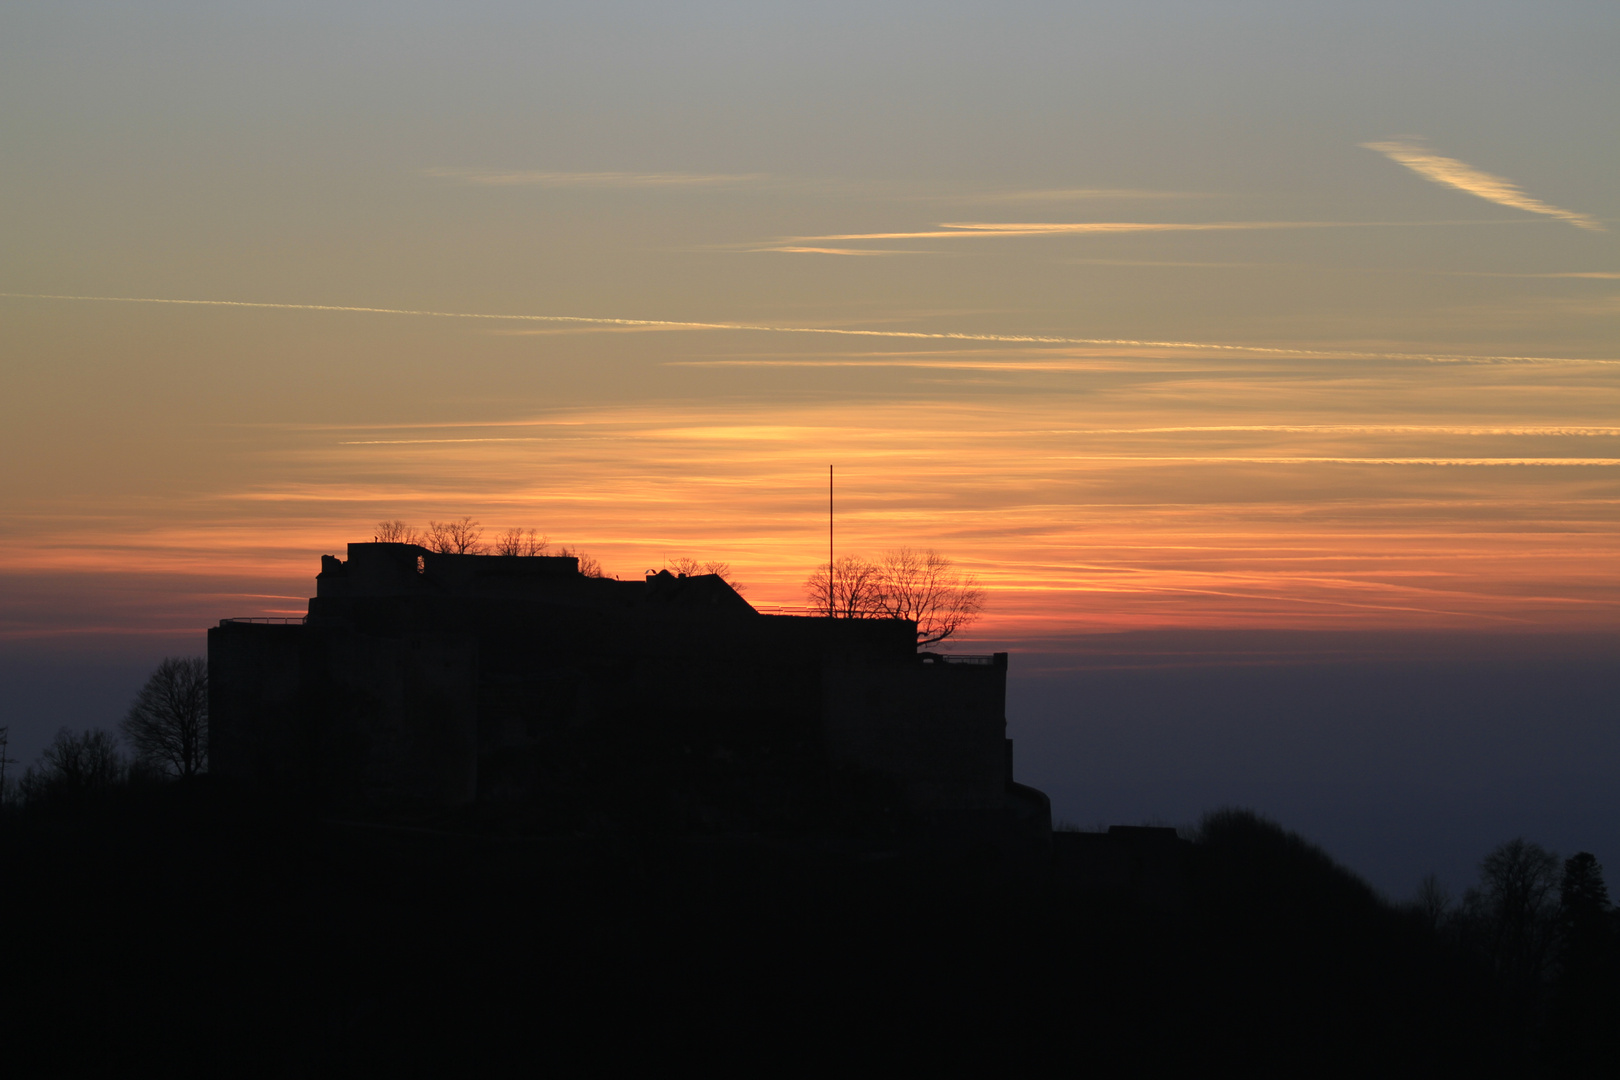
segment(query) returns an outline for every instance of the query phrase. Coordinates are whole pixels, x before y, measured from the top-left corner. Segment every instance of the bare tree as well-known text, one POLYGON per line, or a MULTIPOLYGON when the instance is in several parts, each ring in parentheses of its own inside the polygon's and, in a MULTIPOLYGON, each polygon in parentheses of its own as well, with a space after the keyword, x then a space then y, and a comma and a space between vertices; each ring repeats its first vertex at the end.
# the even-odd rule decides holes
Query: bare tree
POLYGON ((1508 984, 1523 988, 1536 984, 1545 972, 1556 931, 1556 893, 1560 863, 1557 855, 1521 838, 1498 845, 1481 863, 1479 885, 1464 892, 1463 909, 1489 960, 1508 984))
POLYGON ((901 618, 916 621, 919 647, 941 642, 976 619, 984 607, 985 594, 971 575, 957 571, 950 559, 932 550, 902 548, 886 552, 877 563, 858 556, 840 557, 829 582, 828 564, 819 565, 805 584, 814 607, 838 618, 901 618))
POLYGON ((983 609, 986 595, 973 576, 957 571, 950 559, 931 549, 919 550, 903 547, 885 553, 879 566, 879 578, 884 607, 890 617, 910 619, 918 624, 918 647, 943 641, 976 619, 983 609))
POLYGON ((1438 930, 1446 921, 1452 908, 1453 900, 1450 893, 1435 875, 1431 873, 1423 878, 1412 906, 1431 929, 1438 930))
POLYGON ((601 578, 606 576, 601 564, 596 558, 577 549, 565 545, 558 548, 558 554, 561 556, 577 558, 579 571, 584 577, 601 578))
POLYGON ((423 545, 441 554, 483 554, 487 547, 482 542, 482 529, 479 522, 465 516, 458 521, 431 522, 423 545))
POLYGON ((208 671, 206 659, 199 657, 164 659, 142 687, 121 724, 122 731, 140 761, 152 763, 171 775, 188 778, 206 770, 208 754, 208 671))
POLYGON ((804 583, 812 606, 834 618, 883 618, 889 616, 884 600, 879 566, 859 556, 840 557, 834 564, 820 564, 804 583))
POLYGON ((682 556, 668 561, 668 569, 682 576, 716 575, 722 578, 735 591, 740 594, 746 591, 746 586, 734 580, 728 563, 715 560, 701 562, 695 558, 682 556))
POLYGON ((124 779, 127 767, 113 734, 97 728, 77 735, 70 729, 62 728, 44 752, 38 765, 27 768, 20 785, 22 797, 29 802, 55 796, 71 797, 106 790, 124 779))
POLYGON ((378 522, 373 539, 376 543, 402 543, 417 544, 421 542, 422 538, 415 528, 400 520, 378 522))
POLYGON ((549 546, 549 542, 547 538, 538 534, 534 529, 511 528, 503 532, 495 544, 493 550, 495 554, 513 556, 536 556, 545 554, 549 546))

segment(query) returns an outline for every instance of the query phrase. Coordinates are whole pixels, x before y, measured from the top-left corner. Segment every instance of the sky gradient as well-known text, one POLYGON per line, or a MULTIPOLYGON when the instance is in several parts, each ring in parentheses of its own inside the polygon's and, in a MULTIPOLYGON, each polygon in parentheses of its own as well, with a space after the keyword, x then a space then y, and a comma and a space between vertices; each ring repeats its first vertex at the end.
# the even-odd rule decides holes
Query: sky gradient
POLYGON ((1620 631, 1620 82, 1613 4, 1155 3, 1077 10, 1057 5, 320 5, 19 3, 0 14, 0 454, 4 455, 0 638, 15 655, 185 645, 219 617, 301 613, 321 556, 368 537, 376 520, 474 517, 491 530, 530 526, 630 577, 680 555, 728 561, 756 604, 801 605, 805 576, 825 555, 825 468, 837 466, 839 553, 935 546, 978 575, 991 594, 969 643, 1058 655, 1082 634, 1159 631, 1605 635, 1620 631))

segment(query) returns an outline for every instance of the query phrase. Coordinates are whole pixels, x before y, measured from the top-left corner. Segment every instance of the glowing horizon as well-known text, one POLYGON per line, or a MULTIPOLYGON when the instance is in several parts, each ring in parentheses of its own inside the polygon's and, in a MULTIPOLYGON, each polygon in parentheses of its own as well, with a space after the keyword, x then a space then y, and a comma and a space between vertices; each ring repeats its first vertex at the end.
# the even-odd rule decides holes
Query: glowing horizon
POLYGON ((1337 15, 1332 35, 1272 6, 1224 14, 1167 0, 1113 16, 1045 8, 738 12, 702 4, 620 20, 598 12, 496 8, 501 28, 412 11, 263 13, 119 10, 92 23, 33 9, 2 15, 0 86, 9 93, 7 258, 0 267, 0 438, 5 458, 0 640, 194 633, 220 617, 300 613, 321 556, 368 537, 378 519, 475 518, 489 531, 530 526, 631 578, 677 555, 729 561, 756 604, 795 606, 823 553, 825 466, 838 466, 840 552, 932 546, 981 578, 991 599, 974 639, 1036 641, 1095 631, 1170 628, 1620 631, 1620 233, 1610 124, 1612 15, 1583 9, 1523 21, 1458 5, 1337 15))
MULTIPOLYGON (((610 573, 630 578, 682 554, 729 561, 757 605, 802 606, 804 577, 825 555, 824 466, 839 466, 839 550, 870 555, 901 545, 937 547, 988 587, 992 602, 971 637, 1030 639, 1081 632, 1179 627, 1604 631, 1620 623, 1613 499, 1588 497, 1589 486, 1620 477, 1620 431, 1593 392, 1592 368, 1448 364, 1368 361, 1347 397, 1341 370, 1318 357, 1097 354, 1067 358, 1055 347, 1007 346, 990 355, 964 342, 961 357, 921 356, 934 377, 904 398, 791 406, 780 401, 625 405, 476 419, 231 425, 252 447, 251 482, 172 499, 160 525, 107 501, 93 523, 63 515, 34 525, 35 545, 13 555, 12 572, 85 578, 144 576, 155 591, 176 574, 205 582, 192 609, 212 617, 301 614, 320 555, 369 538, 375 521, 478 518, 490 538, 505 527, 529 527, 599 557, 610 573), (1552 394, 1537 410, 1456 420, 1459 396, 1488 400, 1513 390, 1552 394), (1298 384, 1286 404, 1265 397, 1280 377, 1298 384), (274 581, 280 588, 249 595, 233 582, 274 581), (996 398, 954 392, 989 378, 996 398), (1098 394, 1097 378, 1124 385, 1098 394)), ((26 622, 0 628, 9 637, 50 631, 26 622)), ((753 366, 758 357, 698 361, 753 366)))

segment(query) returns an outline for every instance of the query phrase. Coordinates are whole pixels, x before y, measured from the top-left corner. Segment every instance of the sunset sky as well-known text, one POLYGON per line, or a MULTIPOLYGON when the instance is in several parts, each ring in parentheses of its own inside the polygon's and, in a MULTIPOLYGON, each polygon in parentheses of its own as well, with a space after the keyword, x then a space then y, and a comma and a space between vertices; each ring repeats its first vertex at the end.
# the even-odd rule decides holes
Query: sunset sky
POLYGON ((728 560, 757 603, 801 604, 803 577, 825 553, 825 467, 837 466, 841 552, 932 545, 977 573, 992 591, 980 638, 1159 627, 1606 629, 1620 625, 1620 82, 1613 5, 1146 4, 1090 13, 1053 5, 187 5, 11 5, 0 40, 5 236, 1 305, 6 637, 180 631, 229 615, 300 612, 320 555, 369 536, 375 520, 472 516, 491 529, 529 525, 630 577, 680 554, 728 560))
POLYGON ((757 605, 802 605, 804 577, 826 556, 826 468, 836 467, 838 552, 937 547, 988 586, 988 609, 961 648, 1015 652, 1009 711, 1024 774, 1076 820, 1183 819, 1232 800, 1284 816, 1395 889, 1520 830, 1578 845, 1592 822, 1620 820, 1613 710, 1620 595, 1620 11, 1613 3, 1288 3, 1216 4, 8 3, 0 16, 0 531, 0 719, 26 763, 60 724, 111 726, 159 656, 202 651, 202 630, 222 617, 302 614, 319 562, 390 518, 531 527, 630 578, 680 555, 728 561, 757 605), (1373 657, 1284 684, 1241 666, 1373 657), (1376 665, 1417 655, 1477 665, 1395 675, 1376 665), (1185 659, 1208 675, 1155 675, 1185 659))

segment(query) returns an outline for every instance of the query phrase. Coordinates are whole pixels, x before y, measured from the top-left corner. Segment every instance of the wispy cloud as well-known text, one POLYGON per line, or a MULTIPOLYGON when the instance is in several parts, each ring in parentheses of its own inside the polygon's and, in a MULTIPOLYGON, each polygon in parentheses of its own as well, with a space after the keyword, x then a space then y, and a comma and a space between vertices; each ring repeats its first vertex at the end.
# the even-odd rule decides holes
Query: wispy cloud
POLYGON ((1095 234, 1184 231, 1219 231, 1327 227, 1360 223, 1330 222, 1216 222, 1194 223, 1146 222, 943 222, 934 230, 791 237, 793 242, 804 243, 900 239, 950 239, 1078 234, 1095 234))
MULTIPOLYGON (((1356 465, 1483 466, 1615 467, 1620 465, 1620 458, 1554 458, 1502 457, 1480 458, 1443 457, 1286 456, 1282 455, 1252 456, 1220 455, 1118 455, 1088 454, 1072 456, 1074 460, 1124 462, 1279 465, 1333 464, 1356 465)), ((1066 456, 1058 455, 1053 460, 1064 460, 1066 456)))
MULTIPOLYGON (((842 241, 1016 237, 1079 234, 1102 234, 1352 228, 1425 225, 1499 224, 1503 222, 1473 221, 1362 221, 1325 220, 1317 221, 1127 222, 984 222, 980 221, 942 222, 929 230, 798 236, 783 239, 782 243, 809 244, 842 241)), ((777 250, 757 247, 751 250, 777 250)))
POLYGON ((1453 276, 1486 277, 1538 279, 1579 279, 1602 280, 1620 280, 1620 272, 1600 271, 1525 273, 1492 272, 1480 271, 1435 271, 1432 273, 1443 273, 1453 276))
POLYGON ((1363 142, 1362 147, 1380 152, 1431 181, 1460 190, 1500 205, 1553 217, 1590 231, 1607 231, 1602 223, 1589 215, 1551 205, 1530 195, 1512 181, 1476 169, 1462 161, 1436 154, 1415 141, 1363 142))
POLYGON ((794 326, 732 322, 687 321, 531 314, 499 314, 353 306, 244 301, 0 292, 0 297, 20 299, 143 304, 390 315, 487 321, 507 321, 565 325, 710 330, 841 337, 865 337, 921 341, 996 342, 1017 344, 1114 346, 1180 349, 1218 353, 1302 358, 1399 360, 1434 363, 1519 363, 1620 364, 1620 360, 1538 356, 1387 352, 1314 349, 1187 341, 1088 338, 1026 334, 994 334, 951 331, 916 331, 794 326))
POLYGON ((1517 279, 1620 280, 1620 271, 1586 271, 1530 272, 1435 269, 1401 266, 1344 266, 1321 263, 1288 262, 1155 260, 1072 257, 1060 260, 1063 264, 1132 267, 1208 269, 1253 269, 1370 274, 1390 274, 1517 279))
POLYGON ((768 179, 767 174, 722 174, 606 172, 508 171, 446 168, 423 169, 423 175, 453 181, 472 186, 534 186, 550 188, 639 188, 724 186, 757 183, 768 179))
POLYGON ((782 245, 760 247, 749 249, 756 252, 767 252, 805 254, 818 254, 838 256, 907 255, 922 254, 937 254, 929 251, 886 249, 865 249, 816 246, 782 245))
POLYGON ((1212 197, 1207 193, 1115 188, 1068 188, 1060 189, 990 192, 968 195, 940 195, 933 198, 958 202, 1048 202, 1102 200, 1172 200, 1205 198, 1212 197))

